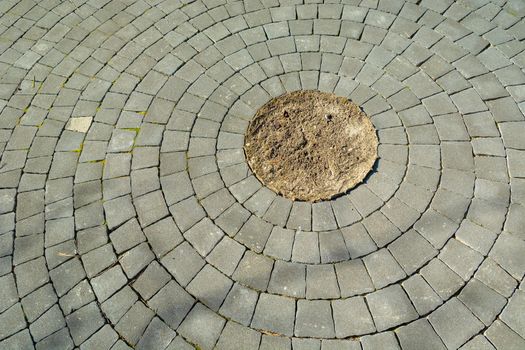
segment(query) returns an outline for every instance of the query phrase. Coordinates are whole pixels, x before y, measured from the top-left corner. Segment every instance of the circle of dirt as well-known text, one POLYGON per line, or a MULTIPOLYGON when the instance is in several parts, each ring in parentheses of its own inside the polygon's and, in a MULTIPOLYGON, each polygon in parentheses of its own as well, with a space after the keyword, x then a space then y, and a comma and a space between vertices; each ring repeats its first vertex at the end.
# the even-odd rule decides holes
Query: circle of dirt
POLYGON ((330 199, 349 190, 362 181, 371 169, 377 157, 378 140, 375 129, 367 115, 354 103, 347 99, 334 94, 311 90, 300 90, 284 94, 271 100, 259 109, 249 125, 246 133, 244 149, 249 166, 261 182, 267 187, 289 199, 313 202, 330 199))

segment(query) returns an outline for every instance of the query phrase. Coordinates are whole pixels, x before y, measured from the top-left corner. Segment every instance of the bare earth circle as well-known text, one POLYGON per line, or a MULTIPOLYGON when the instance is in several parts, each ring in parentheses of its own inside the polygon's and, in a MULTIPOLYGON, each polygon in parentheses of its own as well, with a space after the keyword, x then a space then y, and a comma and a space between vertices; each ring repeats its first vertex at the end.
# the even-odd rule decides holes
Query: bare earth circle
POLYGON ((248 163, 259 180, 270 189, 292 200, 312 201, 327 200, 350 189, 362 181, 371 169, 377 157, 378 141, 375 130, 369 118, 357 105, 345 98, 329 93, 311 90, 302 90, 284 94, 271 100, 259 109, 247 129, 244 148, 248 163))

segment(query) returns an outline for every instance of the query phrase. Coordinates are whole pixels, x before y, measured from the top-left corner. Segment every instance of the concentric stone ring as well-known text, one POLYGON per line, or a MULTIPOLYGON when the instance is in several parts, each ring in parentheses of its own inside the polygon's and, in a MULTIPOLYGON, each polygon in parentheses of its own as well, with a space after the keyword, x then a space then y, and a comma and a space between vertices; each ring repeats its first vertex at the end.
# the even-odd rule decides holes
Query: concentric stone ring
MULTIPOLYGON (((525 9, 521 1, 361 1, 299 2, 246 0, 242 1, 8 1, 0 2, 0 349, 342 349, 525 349, 523 278, 525 274, 523 219, 525 212, 525 93, 525 9), (306 201, 269 186, 244 151, 256 112, 269 101, 295 91, 319 91, 352 101, 368 116, 377 136, 377 156, 356 186, 306 201)), ((322 123, 331 123, 335 115, 322 112, 322 123)))

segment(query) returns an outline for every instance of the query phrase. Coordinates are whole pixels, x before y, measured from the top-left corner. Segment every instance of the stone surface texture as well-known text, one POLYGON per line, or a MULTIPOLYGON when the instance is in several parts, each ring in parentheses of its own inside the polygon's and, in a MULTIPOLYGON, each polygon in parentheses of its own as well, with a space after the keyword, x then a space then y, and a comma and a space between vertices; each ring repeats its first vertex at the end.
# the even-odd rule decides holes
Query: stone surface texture
POLYGON ((367 349, 525 349, 525 236, 523 228, 525 209, 525 6, 522 0, 346 0, 342 1, 226 0, 43 0, 2 0, 0 12, 0 349, 367 349), (261 184, 248 167, 243 151, 245 132, 257 109, 276 96, 297 90, 321 90, 351 99, 371 118, 379 139, 377 163, 364 181, 340 198, 312 203, 288 200, 261 184))

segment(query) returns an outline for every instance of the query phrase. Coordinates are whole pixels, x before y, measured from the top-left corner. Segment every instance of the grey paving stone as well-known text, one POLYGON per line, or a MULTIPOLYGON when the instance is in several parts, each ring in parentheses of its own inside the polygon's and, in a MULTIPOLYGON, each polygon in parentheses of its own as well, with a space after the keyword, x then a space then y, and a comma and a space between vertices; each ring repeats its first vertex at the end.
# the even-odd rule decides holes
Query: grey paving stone
MULTIPOLYGON (((507 305, 503 311, 500 315, 501 320, 502 320, 514 331, 523 337, 524 331, 524 321, 520 311, 524 308, 523 307, 525 299, 525 294, 520 290, 516 290, 514 294, 510 299, 507 305)), ((500 305, 504 302, 502 301, 500 305)))
POLYGON ((260 291, 266 290, 270 279, 271 272, 273 268, 274 261, 267 257, 254 253, 251 251, 247 251, 239 263, 233 275, 233 280, 260 291))
POLYGON ((125 251, 146 240, 146 238, 143 233, 136 219, 133 218, 121 226, 110 234, 110 238, 114 248, 117 254, 121 253, 125 251))
POLYGON ((330 338, 335 336, 335 331, 330 302, 319 300, 315 301, 305 300, 299 300, 297 303, 297 314, 295 326, 295 336, 322 337, 326 337, 330 338))
POLYGON ((222 318, 211 311, 201 304, 196 304, 195 306, 182 323, 178 330, 180 334, 194 343, 199 345, 202 349, 212 349, 216 343, 226 321, 222 318))
POLYGON ((154 168, 150 168, 146 169, 132 170, 131 173, 131 178, 132 194, 134 198, 138 197, 145 194, 156 190, 160 188, 160 183, 158 177, 158 170, 154 168))
POLYGON ((256 329, 268 330, 289 336, 293 335, 295 314, 295 303, 293 299, 269 294, 261 294, 258 302, 255 311, 251 324, 252 327, 256 329))
POLYGON ((285 225, 292 206, 292 201, 279 196, 277 196, 272 203, 264 215, 263 219, 281 227, 285 225))
POLYGON ((500 234, 489 256, 511 275, 518 280, 522 278, 525 273, 523 268, 522 255, 518 252, 523 249, 523 241, 514 235, 511 234, 505 233, 500 234))
POLYGON ((172 218, 168 217, 153 224, 145 228, 144 233, 148 241, 157 257, 162 256, 173 249, 177 245, 182 242, 183 238, 174 222, 172 218))
POLYGON ((407 128, 408 137, 411 144, 439 144, 439 140, 438 135, 434 126, 432 125, 423 125, 417 126, 407 128))
MULTIPOLYGON (((201 199, 206 197, 211 194, 221 189, 224 185, 219 173, 211 173, 198 178, 194 180, 192 184, 194 188, 197 198, 201 199)), ((188 187, 184 191, 188 191, 188 187)))
POLYGON ((440 160, 441 156, 437 145, 413 145, 411 151, 409 155, 409 162, 412 166, 412 164, 424 167, 428 167, 436 169, 440 169, 440 160))
POLYGON ((278 260, 275 263, 269 283, 268 290, 271 293, 279 294, 299 298, 304 298, 306 295, 306 266, 302 264, 286 262, 278 260))
POLYGON ((387 249, 382 249, 363 258, 363 261, 372 280, 376 288, 380 289, 407 276, 401 267, 387 249))
POLYGON ((429 320, 435 330, 448 348, 456 348, 460 346, 483 328, 483 324, 456 298, 452 298, 446 303, 429 316, 429 320))
POLYGON ((507 147, 519 149, 524 149, 525 145, 522 140, 519 136, 524 130, 525 124, 522 122, 510 122, 506 123, 502 123, 498 125, 502 134, 502 138, 505 145, 507 147))
POLYGON ((42 212, 44 211, 44 190, 35 191, 20 193, 17 196, 17 201, 16 212, 17 220, 21 220, 42 212))
POLYGON ((264 250, 264 254, 272 257, 279 258, 285 260, 290 260, 295 237, 295 232, 284 228, 274 227, 267 242, 264 250))
POLYGON ((125 285, 128 281, 121 268, 117 265, 105 271, 101 274, 95 277, 91 280, 91 284, 96 295, 98 300, 102 302, 111 296, 114 292, 118 291, 121 287, 125 285))
POLYGON ((112 229, 118 226, 127 221, 136 215, 136 213, 130 196, 124 196, 104 202, 104 208, 107 224, 109 229, 112 229))
POLYGON ((219 311, 219 313, 240 323, 246 326, 249 326, 257 302, 258 296, 257 292, 240 284, 234 284, 223 303, 219 311))
POLYGON ((522 177, 525 171, 525 166, 524 168, 525 160, 525 151, 517 150, 511 150, 509 149, 507 153, 508 157, 508 164, 509 172, 512 177, 522 177))
POLYGON ((335 230, 337 231, 324 232, 319 235, 319 247, 321 258, 321 262, 324 263, 334 262, 346 260, 350 257, 347 249, 343 235, 340 230, 335 230))
POLYGON ((2 189, 4 190, 0 190, 0 213, 2 213, 3 214, 14 210, 15 206, 15 202, 16 190, 12 189, 2 189))
POLYGON ((81 207, 88 204, 96 201, 102 199, 102 190, 100 181, 93 181, 89 182, 79 183, 74 185, 74 195, 73 199, 75 208, 81 207))
MULTIPOLYGON (((438 84, 449 94, 455 94, 459 92, 464 92, 464 95, 458 95, 459 102, 457 103, 462 103, 462 106, 467 108, 466 101, 462 100, 459 96, 467 96, 471 93, 466 90, 471 88, 473 81, 468 81, 457 71, 453 70, 441 77, 437 80, 438 84)), ((477 98, 476 100, 479 104, 479 99, 476 95, 472 95, 477 98)), ((476 89, 477 92, 481 94, 481 90, 476 89)), ((478 106, 479 107, 483 106, 480 103, 478 106)), ((484 95, 479 96, 483 99, 484 95)), ((473 107, 472 105, 469 107, 473 107)))
POLYGON ((200 270, 205 264, 204 260, 202 258, 188 242, 184 242, 162 258, 161 263, 175 278, 181 285, 186 286, 200 270))
POLYGON ((292 229, 307 231, 311 230, 311 206, 309 203, 301 202, 294 202, 290 213, 286 227, 292 229))
POLYGON ((230 236, 234 236, 240 229, 248 219, 250 217, 250 213, 240 205, 237 202, 228 209, 221 214, 216 220, 216 224, 222 229, 230 236))
POLYGON ((218 341, 216 345, 216 349, 258 349, 261 337, 261 333, 255 331, 247 327, 245 327, 236 323, 229 321, 224 328, 218 341))
POLYGON ((18 187, 19 192, 22 192, 36 190, 44 188, 45 182, 45 175, 41 174, 23 174, 18 187))
POLYGON ((385 204, 381 210, 386 217, 402 231, 408 230, 420 216, 419 212, 415 210, 403 202, 396 198, 392 198, 385 204))
POLYGON ((74 287, 67 293, 61 297, 59 302, 62 309, 65 315, 67 315, 74 311, 91 302, 95 300, 95 296, 93 291, 87 280, 83 280, 74 287))
POLYGON ((72 340, 66 327, 65 327, 60 330, 47 337, 36 344, 36 349, 62 348, 63 349, 73 349, 74 345, 72 340))
POLYGON ((17 283, 18 295, 22 297, 30 293, 50 280, 47 269, 44 258, 41 257, 36 259, 17 266, 14 268, 14 272, 16 279, 17 283))
POLYGON ((156 191, 144 195, 134 200, 134 204, 136 209, 139 221, 142 227, 144 227, 156 222, 165 217, 169 214, 168 209, 165 202, 161 191, 156 191))
POLYGON ((133 288, 146 300, 148 300, 154 295, 165 285, 171 280, 170 276, 158 263, 154 261, 148 265, 148 266, 141 275, 137 278, 133 284, 133 288))
POLYGON ((378 330, 379 331, 387 329, 393 326, 413 320, 417 317, 417 313, 405 293, 399 285, 394 285, 367 295, 366 299, 378 330))
POLYGON ((307 338, 292 338, 292 346, 294 349, 305 350, 316 350, 320 349, 321 343, 321 341, 317 339, 307 338))
POLYGON ((364 350, 370 350, 379 348, 384 349, 395 350, 399 350, 400 348, 393 332, 384 332, 375 335, 371 335, 363 337, 361 341, 362 346, 364 350))
POLYGON ((287 350, 291 349, 291 339, 287 337, 276 336, 270 335, 265 335, 263 334, 260 345, 260 349, 268 350, 272 349, 287 350))
POLYGON ((102 181, 103 193, 103 200, 107 200, 119 197, 131 193, 131 184, 130 177, 119 177, 121 178, 109 179, 102 181))
POLYGON ((194 347, 191 345, 180 336, 176 336, 167 349, 173 350, 177 349, 186 350, 192 350, 194 347))
POLYGON ((73 240, 69 240, 65 242, 54 246, 50 248, 46 251, 46 259, 48 263, 48 267, 51 269, 57 266, 70 259, 74 256, 76 251, 76 247, 73 240))
POLYGON ((424 237, 436 248, 441 248, 452 235, 456 232, 458 225, 451 220, 436 211, 430 209, 422 215, 419 221, 414 224, 414 229, 424 237))
POLYGON ((379 198, 368 189, 365 187, 361 186, 352 191, 349 197, 350 200, 362 216, 366 217, 380 207, 383 203, 381 199, 379 198))
POLYGON ((340 288, 342 298, 373 291, 374 289, 371 279, 362 261, 358 260, 354 260, 335 264, 337 278, 340 288))
POLYGON ((465 280, 469 279, 483 260, 483 256, 455 239, 451 239, 443 248, 438 258, 442 261, 461 277, 465 280))
POLYGON ((81 350, 88 349, 110 349, 115 343, 118 339, 118 334, 114 331, 110 325, 105 325, 91 337, 85 342, 81 346, 81 350))
POLYGON ((330 350, 337 349, 354 350, 359 349, 360 345, 358 341, 352 340, 336 340, 328 339, 326 340, 322 340, 321 347, 322 350, 330 350))
POLYGON ((195 299, 183 289, 180 285, 173 281, 171 281, 158 292, 154 297, 149 300, 148 304, 152 309, 156 310, 157 314, 172 328, 176 329, 188 313, 195 302, 195 299))
MULTIPOLYGON (((0 300, 0 309, 2 312, 6 310, 13 305, 18 301, 18 296, 14 276, 11 274, 9 274, 4 276, 0 277, 0 290, 2 297, 0 300)), ((55 298, 56 300, 56 295, 55 298)))
POLYGON ((14 242, 14 246, 13 263, 16 265, 38 257, 43 255, 44 235, 40 234, 35 235, 31 235, 17 238, 15 238, 14 242))
POLYGON ((482 138, 474 140, 473 145, 474 154, 479 155, 500 156, 504 156, 504 148, 501 139, 489 138, 482 138))
POLYGON ((477 335, 463 346, 459 349, 465 350, 474 349, 484 349, 491 350, 495 349, 494 347, 485 336, 481 335, 477 335))
POLYGON ((166 348, 177 334, 163 322, 159 318, 155 317, 150 323, 144 332, 144 333, 137 344, 137 349, 157 349, 166 348))
POLYGON ((492 100, 494 99, 508 96, 508 92, 504 88, 501 83, 498 79, 494 73, 489 73, 484 75, 476 77, 470 80, 474 87, 478 92, 483 100, 492 100))
POLYGON ((134 346, 138 343, 151 320, 154 316, 154 313, 141 302, 136 302, 122 317, 116 325, 115 330, 130 344, 134 346))
POLYGON ((77 248, 80 254, 83 254, 91 250, 102 246, 108 242, 107 231, 106 233, 107 228, 104 226, 98 226, 90 228, 84 230, 78 231, 77 236, 77 248))
POLYGON ((132 349, 129 345, 122 340, 119 339, 111 349, 112 350, 128 350, 132 349))
POLYGON ((108 154, 106 157, 106 161, 104 165, 103 172, 103 179, 109 179, 129 175, 131 166, 131 154, 126 153, 118 154, 108 154))
POLYGON ((242 227, 238 233, 235 237, 236 240, 245 245, 252 250, 257 253, 262 252, 270 234, 272 229, 272 225, 266 222, 254 215, 252 215, 248 220, 242 227))
POLYGON ((509 298, 516 287, 517 282, 504 270, 490 258, 486 258, 481 265, 475 275, 476 278, 505 297, 509 298))
POLYGON ((34 347, 33 342, 30 335, 27 329, 17 333, 10 337, 0 341, 0 345, 8 349, 33 349, 34 347))
POLYGON ((188 292, 193 295, 212 310, 217 311, 226 297, 233 283, 230 279, 222 274, 217 270, 209 265, 206 265, 194 278, 187 288, 188 292))
POLYGON ((56 303, 55 305, 47 311, 37 320, 31 324, 29 328, 33 339, 37 342, 46 337, 59 330, 65 326, 65 320, 59 307, 56 303))
POLYGON ((472 197, 474 184, 474 175, 471 171, 467 171, 452 169, 443 169, 442 174, 441 183, 441 187, 452 192, 456 193, 461 194, 466 197, 472 197))
POLYGON ((26 327, 26 323, 22 309, 19 302, 0 315, 0 339, 4 339, 13 334, 25 328, 26 327))
POLYGON ((222 189, 207 197, 200 202, 208 214, 210 218, 214 219, 216 218, 233 204, 235 203, 234 197, 230 194, 228 190, 222 189))
POLYGON ((460 276, 459 276, 438 259, 434 259, 422 269, 420 272, 423 277, 429 284, 432 288, 442 299, 446 300, 456 292, 464 283, 460 276))
POLYGON ((169 207, 169 211, 173 216, 178 227, 183 233, 192 226, 199 221, 205 216, 205 212, 195 198, 194 196, 189 198, 169 207))
POLYGON ((504 158, 500 157, 476 156, 475 161, 476 175, 480 178, 488 180, 498 181, 503 182, 507 182, 508 176, 508 169, 504 168, 506 167, 504 158))
POLYGON ((353 298, 334 300, 332 303, 333 316, 335 325, 335 333, 337 338, 345 338, 351 336, 355 336, 370 333, 375 331, 375 327, 371 316, 363 297, 353 297, 353 298))
POLYGON ((292 252, 292 261, 303 263, 320 263, 319 240, 317 232, 301 232, 300 230, 295 233, 295 240, 292 252))
MULTIPOLYGON (((51 284, 47 284, 32 293, 23 298, 21 301, 23 309, 28 321, 33 322, 52 306, 56 303, 58 299, 55 293, 51 284)), ((6 298, 9 302, 9 296, 7 293, 6 298)))
POLYGON ((306 297, 309 299, 334 299, 339 297, 340 293, 335 271, 332 265, 307 265, 306 286, 306 297))
POLYGON ((388 248, 392 255, 405 271, 407 274, 411 274, 417 270, 421 266, 437 254, 437 250, 432 247, 427 240, 426 240, 414 230, 411 229, 400 237, 398 239, 388 246, 388 248))
POLYGON ((421 316, 433 310, 437 307, 442 304, 442 300, 424 279, 419 274, 415 274, 403 282, 402 285, 409 297, 415 308, 421 316))
POLYGON ((66 316, 66 322, 74 342, 78 346, 86 340, 100 328, 104 325, 104 320, 96 304, 97 303, 91 303, 66 316))
POLYGON ((337 228, 337 224, 331 207, 329 203, 325 202, 318 203, 314 203, 312 206, 312 229, 315 231, 325 231, 332 230, 337 228))
POLYGON ((244 203, 245 208, 249 210, 257 216, 262 217, 267 211, 276 196, 274 192, 262 186, 259 190, 244 203))
POLYGON ((378 247, 382 247, 389 243, 399 236, 401 233, 397 227, 390 221, 379 211, 374 213, 364 220, 363 219, 363 224, 367 231, 370 236, 378 247))
POLYGON ((519 110, 517 106, 514 102, 510 97, 505 97, 503 98, 487 101, 487 105, 495 121, 499 122, 522 121, 522 115, 519 110))
POLYGON ((443 343, 430 324, 426 319, 420 319, 408 325, 399 328, 396 332, 398 338, 403 349, 419 349, 423 348, 428 349, 446 349, 443 343))
POLYGON ((501 321, 497 320, 493 324, 485 333, 487 337, 491 342, 491 343, 495 344, 496 348, 501 348, 518 349, 522 347, 525 343, 521 337, 513 331, 501 321))
POLYGON ((106 244, 106 245, 91 251, 83 255, 82 258, 83 265, 87 275, 90 277, 94 276, 105 269, 112 265, 117 259, 111 244, 106 244))
POLYGON ((206 260, 217 268, 223 273, 229 276, 231 276, 235 270, 246 249, 246 248, 234 240, 226 236, 214 247, 212 252, 207 256, 206 260))
POLYGON ((506 303, 506 299, 502 296, 476 279, 472 279, 462 290, 458 297, 485 325, 490 325, 501 311, 506 303))
POLYGON ((225 234, 216 226, 213 223, 209 218, 205 218, 202 220, 185 233, 184 236, 203 257, 209 254, 225 234))

